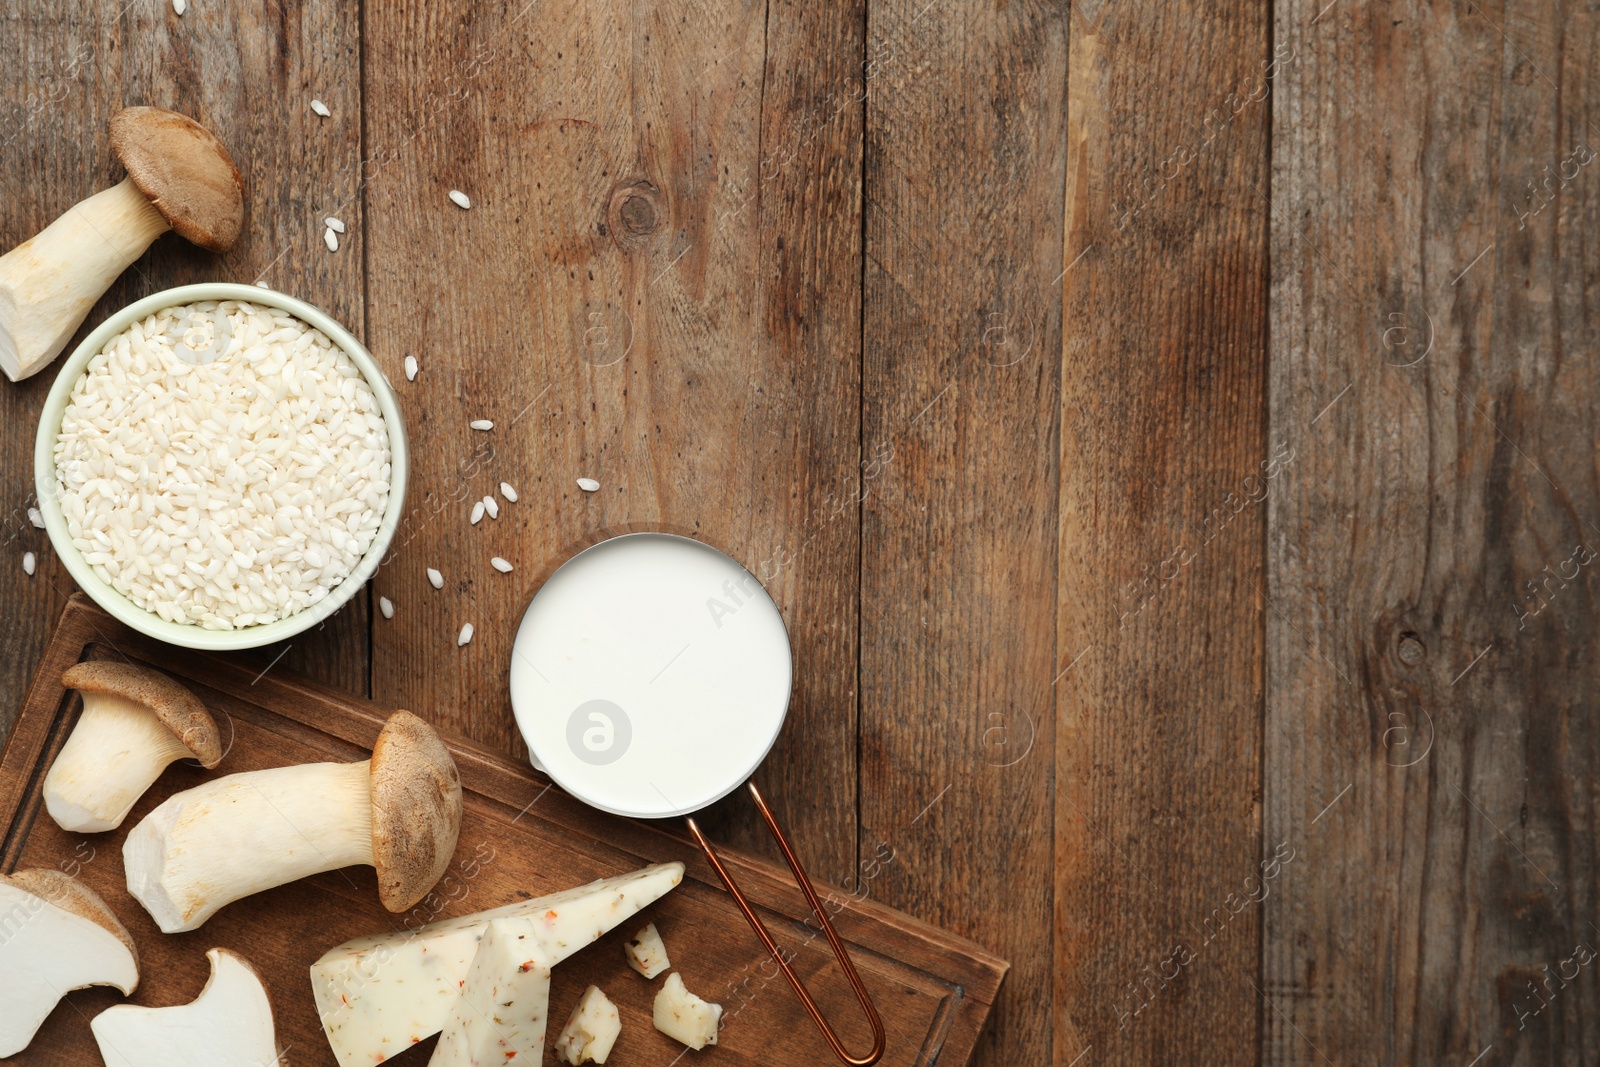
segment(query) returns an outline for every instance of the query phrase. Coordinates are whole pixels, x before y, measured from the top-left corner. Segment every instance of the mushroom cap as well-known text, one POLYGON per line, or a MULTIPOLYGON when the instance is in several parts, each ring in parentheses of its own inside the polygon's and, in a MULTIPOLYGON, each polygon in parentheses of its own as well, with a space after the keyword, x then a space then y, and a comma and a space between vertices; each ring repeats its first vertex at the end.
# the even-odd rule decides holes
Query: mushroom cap
POLYGON ((243 196, 241 175, 224 146, 208 130, 186 116, 160 108, 140 106, 121 109, 110 121, 111 148, 125 166, 131 180, 182 237, 213 252, 227 252, 236 242, 243 224, 243 196))
POLYGON ((223 757, 219 731, 213 718, 202 702, 191 690, 164 674, 128 663, 109 661, 85 661, 68 668, 62 675, 63 684, 84 693, 101 693, 122 697, 149 709, 189 750, 206 769, 214 769, 223 757))
POLYGON ((63 871, 49 868, 32 868, 17 871, 10 876, 0 875, 0 882, 14 887, 97 924, 117 938, 127 947, 137 966, 138 953, 131 935, 106 903, 97 893, 63 871))
POLYGON ((382 904, 392 912, 403 912, 421 900, 445 873, 456 849, 462 815, 462 799, 459 773, 453 759, 430 725, 406 710, 393 712, 374 745, 370 763, 373 853, 382 904))

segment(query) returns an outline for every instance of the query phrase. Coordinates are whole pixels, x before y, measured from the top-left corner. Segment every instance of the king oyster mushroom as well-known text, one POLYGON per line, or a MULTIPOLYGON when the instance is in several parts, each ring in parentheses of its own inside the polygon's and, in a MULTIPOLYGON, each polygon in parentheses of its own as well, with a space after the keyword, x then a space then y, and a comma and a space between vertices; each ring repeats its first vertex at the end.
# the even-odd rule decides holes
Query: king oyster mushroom
POLYGON ((197 999, 188 1004, 156 1008, 131 1005, 113 1006, 94 1017, 90 1026, 107 1067, 273 1067, 283 1059, 276 1041, 272 1006, 259 972, 243 957, 227 949, 213 948, 207 952, 212 972, 197 999))
POLYGON ((391 912, 403 912, 423 898, 448 868, 457 842, 462 812, 460 778, 450 754, 429 725, 408 711, 394 711, 381 732, 369 760, 346 764, 316 763, 231 774, 172 796, 143 819, 128 836, 123 849, 128 888, 166 933, 194 930, 229 902, 314 874, 353 865, 376 866, 380 899, 391 912))
POLYGON ((72 832, 103 832, 120 826, 132 806, 172 761, 194 757, 208 770, 217 767, 223 755, 218 729, 210 713, 192 691, 162 673, 126 663, 107 661, 77 663, 62 674, 63 684, 80 692, 84 707, 74 729, 46 776, 42 791, 48 813, 63 829, 72 832))
POLYGON ((0 1058, 11 1057, 26 1047, 65 992, 94 985, 110 985, 129 995, 139 984, 138 958, 131 936, 100 896, 73 878, 55 869, 27 869, 0 878, 0 1058))
POLYGON ((109 144, 128 172, 123 182, 77 203, 37 235, 0 257, 0 369, 14 382, 36 373, 61 351, 91 308, 114 280, 169 228, 201 248, 220 253, 231 248, 243 229, 243 194, 240 173, 218 139, 189 117, 156 107, 129 107, 112 116, 109 144))

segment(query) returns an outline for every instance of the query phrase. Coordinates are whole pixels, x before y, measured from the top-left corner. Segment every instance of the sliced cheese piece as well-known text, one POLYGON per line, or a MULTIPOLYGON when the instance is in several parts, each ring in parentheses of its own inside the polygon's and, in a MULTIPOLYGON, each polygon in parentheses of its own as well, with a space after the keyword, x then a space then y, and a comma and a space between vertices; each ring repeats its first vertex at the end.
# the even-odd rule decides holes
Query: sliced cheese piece
POLYGON ((7 1058, 23 1050, 66 992, 94 985, 112 985, 128 995, 138 985, 138 965, 131 937, 99 895, 59 870, 31 869, 0 877, 0 1058, 7 1058))
POLYGON ((414 930, 355 938, 329 951, 311 967, 312 985, 322 1024, 341 1067, 365 1067, 380 1063, 441 1030, 461 988, 487 923, 498 918, 536 919, 542 957, 552 967, 616 927, 679 884, 685 865, 674 861, 555 894, 457 918, 443 920, 414 930))
POLYGON ((555 1043, 555 1051, 574 1067, 591 1060, 604 1065, 621 1031, 620 1016, 615 1006, 597 986, 590 985, 573 1011, 555 1043))
POLYGON ((654 923, 649 923, 624 945, 624 950, 627 961, 632 968, 648 980, 670 969, 671 965, 664 943, 654 923))
POLYGON ((657 1030, 695 1050, 716 1044, 722 1009, 720 1005, 707 1002, 687 990, 679 974, 674 972, 668 978, 654 1000, 654 1025, 657 1030))
POLYGON ((211 963, 211 976, 198 998, 189 1004, 157 1008, 129 1005, 113 1006, 94 1017, 90 1025, 106 1067, 275 1067, 280 1061, 270 1000, 258 972, 245 959, 227 949, 213 948, 206 953, 211 963))
POLYGON ((551 970, 542 958, 540 919, 494 919, 487 924, 460 992, 453 1004, 430 1062, 430 1067, 487 1067, 500 1064, 512 1067, 539 1067, 543 1061, 551 970))

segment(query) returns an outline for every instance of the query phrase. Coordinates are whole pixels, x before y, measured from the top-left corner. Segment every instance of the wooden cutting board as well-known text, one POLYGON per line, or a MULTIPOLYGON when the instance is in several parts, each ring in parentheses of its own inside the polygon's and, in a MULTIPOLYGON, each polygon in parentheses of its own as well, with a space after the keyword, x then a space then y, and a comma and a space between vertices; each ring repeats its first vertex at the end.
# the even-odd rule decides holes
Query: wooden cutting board
MULTIPOLYGON (((293 1067, 335 1063, 316 1016, 307 969, 325 950, 354 935, 406 928, 408 917, 389 914, 379 905, 371 867, 330 872, 231 904, 196 932, 164 936, 125 888, 120 846, 127 832, 164 798, 220 774, 298 763, 364 760, 390 710, 274 669, 263 674, 227 659, 174 648, 127 630, 80 595, 71 598, 37 672, 0 761, 0 870, 52 866, 74 875, 101 894, 132 932, 141 958, 141 985, 128 1002, 155 1007, 185 1003, 197 996, 209 973, 205 950, 218 945, 239 951, 262 971, 276 1005, 279 1042, 293 1067), (97 835, 66 834, 43 811, 41 779, 75 723, 81 704, 59 681, 63 670, 82 659, 118 658, 160 669, 188 683, 215 713, 232 747, 216 773, 183 762, 169 767, 117 831, 97 835)), ((552 1032, 591 983, 599 985, 618 1005, 625 1025, 608 1067, 669 1067, 686 1050, 652 1029, 651 1002, 661 979, 649 983, 625 966, 621 942, 648 919, 656 922, 687 987, 726 1008, 718 1045, 680 1061, 730 1067, 817 1067, 834 1062, 823 1041, 696 848, 676 831, 596 812, 553 788, 528 766, 447 734, 464 785, 465 815, 457 854, 435 897, 418 907, 408 925, 489 908, 671 859, 689 866, 683 884, 641 916, 556 968, 551 993, 552 1032)), ((966 1065, 1009 965, 974 944, 873 902, 833 888, 835 922, 882 1014, 889 1035, 884 1065, 966 1065)), ((757 858, 727 853, 730 867, 845 1041, 858 1052, 870 1046, 870 1032, 825 940, 805 924, 810 915, 787 870, 757 858)), ((69 993, 15 1064, 99 1064, 88 1019, 124 998, 112 989, 69 993)), ((432 1038, 389 1062, 423 1067, 436 1043, 432 1038)))

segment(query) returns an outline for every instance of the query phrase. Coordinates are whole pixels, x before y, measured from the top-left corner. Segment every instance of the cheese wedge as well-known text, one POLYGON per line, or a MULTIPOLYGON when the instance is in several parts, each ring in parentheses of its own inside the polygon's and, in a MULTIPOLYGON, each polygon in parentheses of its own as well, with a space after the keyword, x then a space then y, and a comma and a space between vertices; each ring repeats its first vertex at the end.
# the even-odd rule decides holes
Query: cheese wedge
POLYGON ((551 971, 541 956, 540 919, 493 919, 486 928, 431 1059, 429 1067, 539 1067, 543 1062, 551 971))
POLYGON ((629 874, 471 915, 444 920, 413 930, 355 938, 329 951, 311 967, 311 981, 322 1025, 341 1067, 368 1067, 388 1059, 443 1029, 464 982, 487 924, 494 919, 534 919, 540 956, 550 968, 590 944, 680 884, 685 869, 682 862, 655 865, 629 874))

